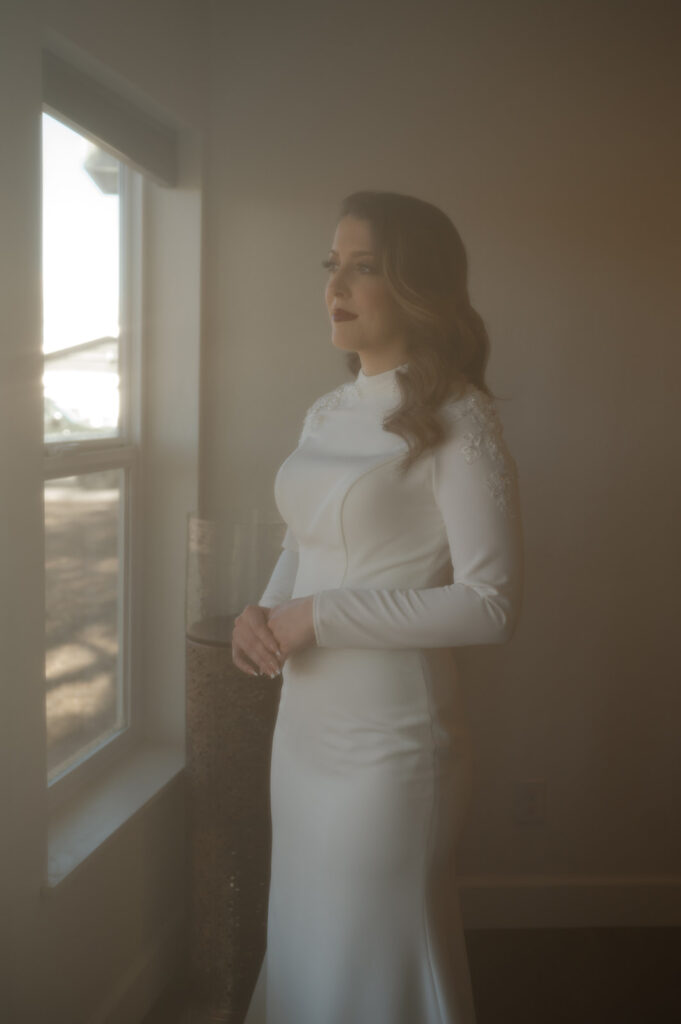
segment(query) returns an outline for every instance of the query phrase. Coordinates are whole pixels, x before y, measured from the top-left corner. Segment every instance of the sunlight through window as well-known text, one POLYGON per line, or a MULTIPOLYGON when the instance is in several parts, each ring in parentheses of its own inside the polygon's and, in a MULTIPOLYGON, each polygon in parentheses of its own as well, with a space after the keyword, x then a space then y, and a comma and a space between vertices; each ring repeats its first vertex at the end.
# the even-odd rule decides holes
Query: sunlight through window
POLYGON ((42 119, 43 139, 43 288, 44 416, 46 441, 116 436, 119 422, 120 250, 120 200, 121 168, 118 160, 45 112, 42 119))

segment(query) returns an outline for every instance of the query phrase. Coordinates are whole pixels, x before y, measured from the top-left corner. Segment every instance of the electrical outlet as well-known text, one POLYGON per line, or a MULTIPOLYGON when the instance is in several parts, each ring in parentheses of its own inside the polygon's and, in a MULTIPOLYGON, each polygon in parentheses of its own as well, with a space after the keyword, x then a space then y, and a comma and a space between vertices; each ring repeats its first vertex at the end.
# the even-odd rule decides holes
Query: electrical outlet
POLYGON ((546 804, 546 784, 544 780, 524 780, 515 783, 513 817, 516 822, 522 824, 541 824, 545 822, 546 804))

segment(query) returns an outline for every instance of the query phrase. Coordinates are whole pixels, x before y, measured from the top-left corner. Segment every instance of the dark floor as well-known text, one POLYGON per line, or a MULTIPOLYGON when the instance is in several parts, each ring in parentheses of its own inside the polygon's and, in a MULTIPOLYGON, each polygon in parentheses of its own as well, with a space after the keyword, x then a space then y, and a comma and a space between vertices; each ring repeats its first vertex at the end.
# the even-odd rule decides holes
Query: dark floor
MULTIPOLYGON (((473 930, 466 932, 471 972, 477 1006, 478 1024, 663 1024, 681 1023, 681 928, 595 928, 591 929, 473 930)), ((146 1018, 142 1024, 192 1024, 180 978, 146 1018)))

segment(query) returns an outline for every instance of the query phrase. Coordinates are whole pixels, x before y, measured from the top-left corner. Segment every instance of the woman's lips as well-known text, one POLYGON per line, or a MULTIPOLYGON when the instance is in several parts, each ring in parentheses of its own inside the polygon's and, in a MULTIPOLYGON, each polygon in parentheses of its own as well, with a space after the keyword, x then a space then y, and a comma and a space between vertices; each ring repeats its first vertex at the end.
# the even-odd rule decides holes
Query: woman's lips
POLYGON ((356 319, 356 315, 341 310, 333 311, 332 317, 334 321, 349 320, 356 319))

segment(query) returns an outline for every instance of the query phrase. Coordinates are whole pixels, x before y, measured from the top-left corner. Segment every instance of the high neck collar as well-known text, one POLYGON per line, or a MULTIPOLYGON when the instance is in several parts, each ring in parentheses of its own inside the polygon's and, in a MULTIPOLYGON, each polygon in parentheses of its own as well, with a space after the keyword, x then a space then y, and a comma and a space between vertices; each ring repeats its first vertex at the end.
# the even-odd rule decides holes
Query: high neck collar
POLYGON ((388 393, 399 390, 399 384, 397 378, 397 371, 407 369, 408 363, 403 363, 398 366, 380 373, 367 375, 360 366, 356 381, 361 394, 372 395, 386 392, 388 393))

